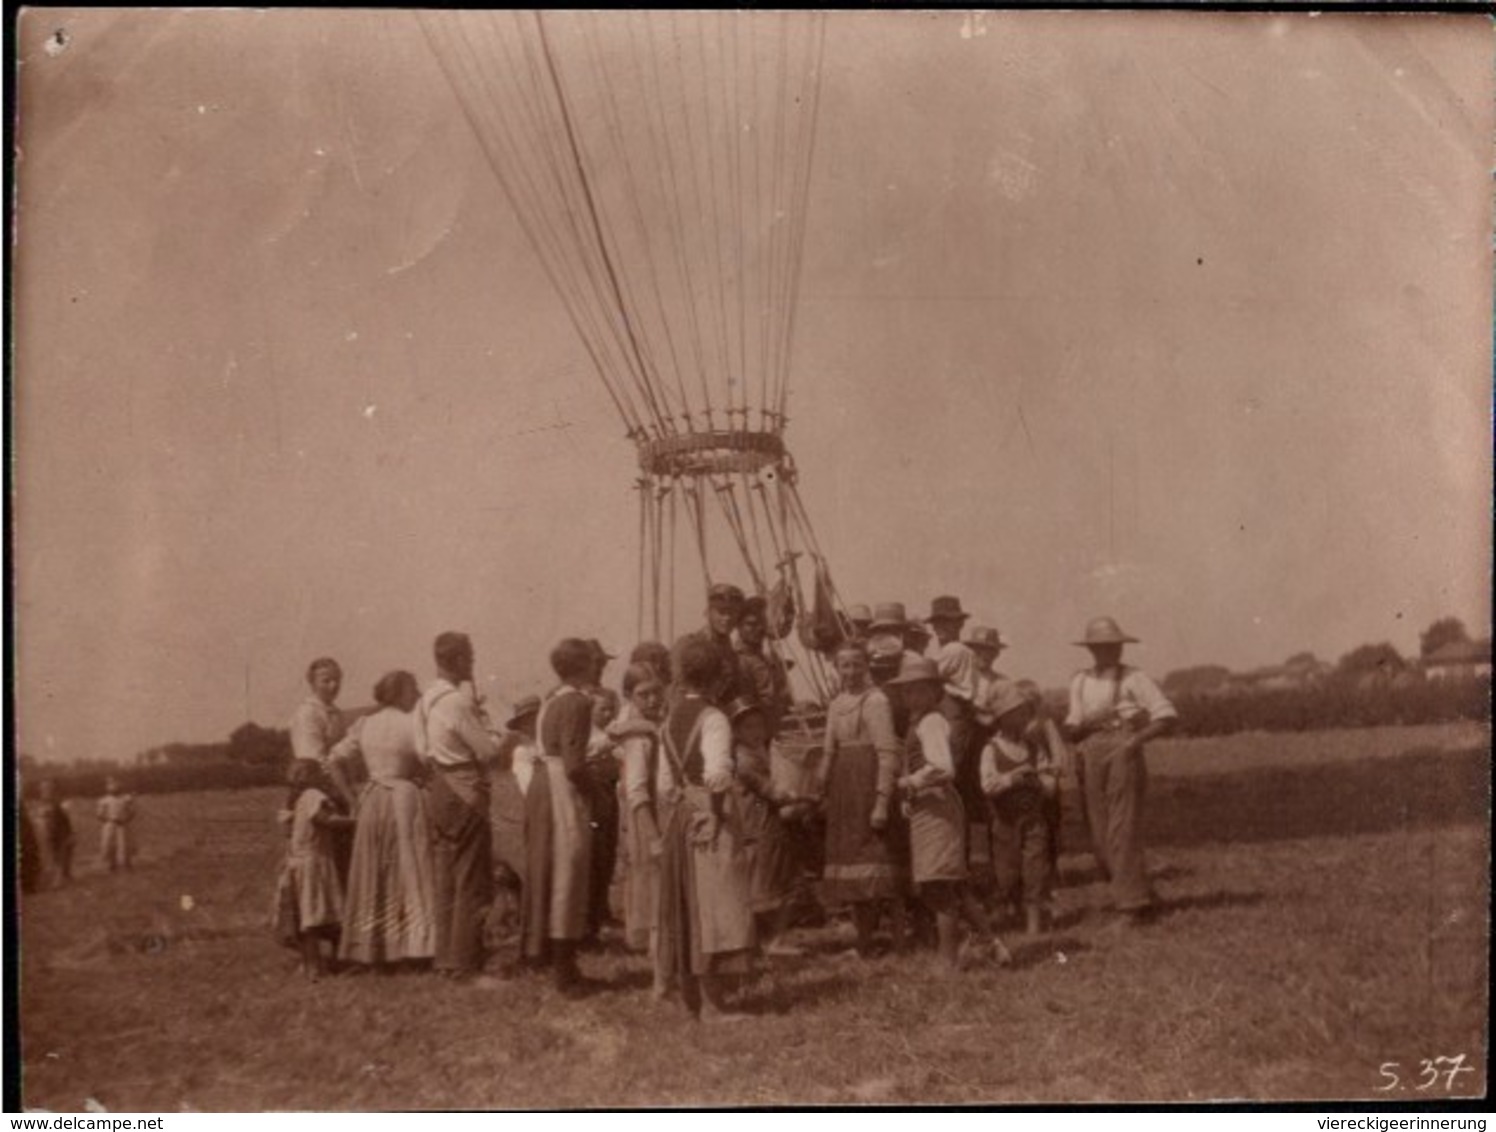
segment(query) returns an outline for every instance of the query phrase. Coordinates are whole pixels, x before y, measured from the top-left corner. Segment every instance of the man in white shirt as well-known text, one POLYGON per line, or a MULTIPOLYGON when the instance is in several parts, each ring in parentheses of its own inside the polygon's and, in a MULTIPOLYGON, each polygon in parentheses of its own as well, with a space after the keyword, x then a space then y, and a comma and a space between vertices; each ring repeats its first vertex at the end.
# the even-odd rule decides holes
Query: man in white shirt
POLYGON ((427 792, 433 841, 436 917, 436 971, 451 978, 470 979, 481 971, 484 961, 481 922, 493 899, 492 884, 489 765, 500 757, 499 739, 490 724, 472 682, 474 657, 471 642, 465 634, 445 631, 435 639, 434 651, 438 677, 424 693, 416 709, 417 739, 434 773, 427 792))
POLYGON ((1145 743, 1172 730, 1178 719, 1177 710, 1148 675, 1120 662, 1124 644, 1138 642, 1107 616, 1089 621, 1084 639, 1074 643, 1091 650, 1094 666, 1076 673, 1071 682, 1069 709, 1065 724, 1066 737, 1077 745, 1087 820, 1098 864, 1111 883, 1115 904, 1124 924, 1135 927, 1150 920, 1155 898, 1148 880, 1142 837, 1143 808, 1146 773, 1143 755, 1145 743))

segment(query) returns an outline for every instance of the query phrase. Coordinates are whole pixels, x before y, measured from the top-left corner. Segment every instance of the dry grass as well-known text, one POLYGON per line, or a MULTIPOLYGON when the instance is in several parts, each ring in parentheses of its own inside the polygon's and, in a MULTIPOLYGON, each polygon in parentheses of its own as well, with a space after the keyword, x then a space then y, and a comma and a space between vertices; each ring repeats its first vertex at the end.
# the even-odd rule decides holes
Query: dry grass
MULTIPOLYGON (((806 933, 811 959, 764 973, 742 996, 755 1018, 734 1027, 705 1028, 648 1002, 644 960, 619 954, 589 958, 588 970, 614 980, 615 990, 575 1004, 556 997, 543 980, 521 979, 481 993, 416 975, 341 977, 310 987, 293 978, 293 957, 272 943, 263 924, 279 846, 271 819, 277 790, 148 798, 142 863, 132 875, 85 874, 73 888, 28 898, 21 924, 25 1104, 74 1111, 90 1096, 113 1109, 328 1109, 1061 1102, 1380 1097, 1380 1064, 1399 1061, 1413 1100, 1419 1059, 1461 1054, 1483 1068, 1487 1007, 1489 732, 1422 728, 1300 736, 1247 736, 1161 744, 1154 762, 1154 871, 1166 903, 1160 924, 1134 935, 1110 935, 1088 856, 1067 852, 1055 935, 1018 948, 1018 968, 943 979, 927 955, 862 962, 835 958, 843 926, 806 933)), ((1458 1095, 1484 1094, 1483 1070, 1458 1078, 1458 1095)))

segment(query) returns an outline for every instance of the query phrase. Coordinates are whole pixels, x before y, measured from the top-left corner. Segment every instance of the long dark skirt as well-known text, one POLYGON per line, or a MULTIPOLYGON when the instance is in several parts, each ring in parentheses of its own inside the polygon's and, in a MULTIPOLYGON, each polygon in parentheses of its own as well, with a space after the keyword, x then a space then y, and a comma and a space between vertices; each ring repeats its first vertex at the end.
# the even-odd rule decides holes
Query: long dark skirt
POLYGON ((903 891, 907 879, 900 848, 905 835, 896 806, 890 806, 889 825, 882 831, 874 830, 869 822, 876 798, 877 756, 873 745, 866 743, 841 743, 829 767, 826 800, 827 806, 825 856, 820 899, 829 906, 895 897, 903 891))

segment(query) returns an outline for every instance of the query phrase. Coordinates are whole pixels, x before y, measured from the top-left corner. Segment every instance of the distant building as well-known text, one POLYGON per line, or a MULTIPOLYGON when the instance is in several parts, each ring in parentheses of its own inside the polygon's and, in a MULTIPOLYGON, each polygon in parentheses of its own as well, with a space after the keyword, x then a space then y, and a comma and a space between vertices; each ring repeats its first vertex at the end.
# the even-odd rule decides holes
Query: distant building
POLYGON ((1223 695, 1251 695, 1265 692, 1291 690, 1314 686, 1323 680, 1331 670, 1330 666, 1311 657, 1293 659, 1281 665, 1263 667, 1246 672, 1232 674, 1221 690, 1223 695))
POLYGON ((1430 680, 1447 680, 1470 679, 1491 676, 1491 638, 1483 638, 1475 641, 1452 641, 1442 646, 1421 660, 1421 666, 1430 680))

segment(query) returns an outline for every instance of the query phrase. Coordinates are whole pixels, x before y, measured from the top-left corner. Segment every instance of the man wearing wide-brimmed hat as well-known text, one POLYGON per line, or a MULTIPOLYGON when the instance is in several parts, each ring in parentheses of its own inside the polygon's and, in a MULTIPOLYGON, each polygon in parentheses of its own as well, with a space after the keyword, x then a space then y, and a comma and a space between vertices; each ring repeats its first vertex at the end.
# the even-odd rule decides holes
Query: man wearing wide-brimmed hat
POLYGON ((704 627, 677 640, 672 651, 675 671, 679 673, 682 650, 689 641, 700 640, 712 645, 721 656, 721 685, 712 693, 711 702, 719 708, 742 696, 753 696, 755 691, 750 678, 743 670, 733 642, 733 634, 741 619, 746 601, 743 591, 737 585, 719 583, 709 586, 704 627))
POLYGON ((996 670, 994 666, 997 658, 1008 645, 997 629, 983 625, 973 625, 964 630, 963 640, 974 656, 976 672, 976 690, 974 701, 978 725, 986 739, 996 724, 992 706, 1003 687, 1011 682, 1006 675, 996 670))
POLYGON ((950 741, 957 768, 957 787, 961 795, 968 823, 968 858, 977 877, 976 886, 980 889, 990 888, 991 874, 987 830, 987 807, 980 788, 978 764, 982 741, 976 718, 977 665, 973 651, 959 640, 961 629, 970 616, 962 607, 959 597, 946 595, 934 598, 927 622, 932 627, 937 643, 935 661, 942 678, 944 695, 939 709, 950 724, 950 741))
POLYGON ((1115 905, 1125 925, 1138 925, 1149 920, 1156 899, 1148 882, 1142 836, 1143 808, 1146 777, 1143 748, 1148 741, 1172 730, 1178 719, 1177 711, 1153 680, 1140 670, 1120 663, 1124 644, 1139 643, 1108 616, 1092 618, 1082 639, 1074 643, 1091 651, 1093 666, 1075 673, 1070 685, 1066 735, 1077 745, 1087 820, 1098 864, 1111 883, 1115 905))

